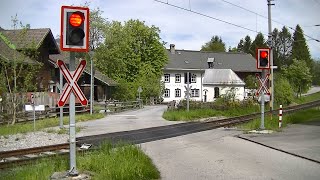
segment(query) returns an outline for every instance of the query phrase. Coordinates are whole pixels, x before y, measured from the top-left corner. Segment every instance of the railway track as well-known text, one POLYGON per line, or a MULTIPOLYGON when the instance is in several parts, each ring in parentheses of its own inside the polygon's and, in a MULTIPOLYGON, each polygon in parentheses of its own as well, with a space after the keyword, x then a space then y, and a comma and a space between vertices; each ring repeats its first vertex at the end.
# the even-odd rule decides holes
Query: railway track
MULTIPOLYGON (((211 121, 203 122, 189 122, 171 125, 147 128, 128 131, 116 132, 90 136, 86 136, 77 138, 77 146, 79 151, 84 149, 79 148, 84 144, 89 144, 94 146, 92 147, 97 147, 103 142, 108 141, 112 143, 116 143, 122 141, 129 142, 133 144, 138 144, 158 140, 175 137, 198 132, 215 129, 221 127, 225 127, 247 122, 260 116, 260 112, 252 114, 229 118, 211 121)), ((66 154, 69 153, 69 143, 60 144, 49 146, 39 147, 26 149, 22 149, 11 151, 6 151, 0 152, 0 169, 11 167, 15 164, 24 164, 29 162, 29 161, 37 159, 54 155, 66 154)), ((308 103, 290 107, 283 108, 284 113, 291 113, 300 110, 315 107, 320 105, 320 101, 316 101, 308 103)), ((265 112, 268 113, 277 114, 278 110, 265 112)))

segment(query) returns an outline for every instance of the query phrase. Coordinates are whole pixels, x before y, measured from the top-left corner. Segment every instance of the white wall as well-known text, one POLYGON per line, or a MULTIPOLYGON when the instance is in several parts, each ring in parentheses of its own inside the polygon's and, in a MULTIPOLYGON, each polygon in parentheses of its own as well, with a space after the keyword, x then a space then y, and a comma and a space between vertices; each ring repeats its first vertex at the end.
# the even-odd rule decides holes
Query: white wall
MULTIPOLYGON (((187 86, 187 84, 185 82, 184 72, 185 73, 187 72, 185 71, 166 71, 168 72, 164 72, 164 74, 170 74, 170 82, 168 83, 164 83, 165 87, 166 88, 170 90, 170 97, 164 97, 164 94, 163 96, 164 102, 169 102, 173 100, 177 100, 177 101, 185 99, 185 90, 186 92, 185 86, 187 86), (181 81, 180 83, 176 83, 175 80, 175 74, 181 74, 181 81), (175 97, 175 89, 178 89, 176 88, 181 89, 181 97, 175 97)), ((190 100, 201 101, 203 97, 202 87, 202 83, 203 73, 201 72, 192 72, 190 71, 191 74, 195 74, 196 76, 196 83, 190 83, 189 86, 191 86, 191 89, 199 89, 199 97, 190 97, 190 100)), ((164 82, 164 75, 162 75, 162 82, 164 82)))
POLYGON ((233 87, 237 90, 235 92, 236 94, 235 99, 242 101, 244 98, 244 86, 219 86, 208 85, 204 85, 203 88, 208 90, 206 94, 207 94, 207 102, 211 102, 215 100, 217 98, 214 98, 214 89, 215 87, 219 87, 219 91, 220 96, 225 94, 233 87))

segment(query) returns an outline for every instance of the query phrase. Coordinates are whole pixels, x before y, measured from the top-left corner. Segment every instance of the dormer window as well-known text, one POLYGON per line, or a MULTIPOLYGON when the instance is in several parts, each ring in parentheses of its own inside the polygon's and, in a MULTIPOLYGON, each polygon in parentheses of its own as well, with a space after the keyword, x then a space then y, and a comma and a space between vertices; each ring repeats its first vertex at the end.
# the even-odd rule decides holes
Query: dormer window
POLYGON ((213 68, 213 62, 216 60, 213 58, 208 58, 207 62, 208 64, 208 68, 213 68))

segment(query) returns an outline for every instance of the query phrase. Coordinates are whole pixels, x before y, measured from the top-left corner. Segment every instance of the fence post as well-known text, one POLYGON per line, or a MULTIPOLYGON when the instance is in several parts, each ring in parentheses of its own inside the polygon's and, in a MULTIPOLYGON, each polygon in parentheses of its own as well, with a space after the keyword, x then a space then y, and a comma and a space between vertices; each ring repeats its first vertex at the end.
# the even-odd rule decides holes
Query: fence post
POLYGON ((282 105, 280 105, 279 114, 279 128, 281 128, 282 124, 282 105))

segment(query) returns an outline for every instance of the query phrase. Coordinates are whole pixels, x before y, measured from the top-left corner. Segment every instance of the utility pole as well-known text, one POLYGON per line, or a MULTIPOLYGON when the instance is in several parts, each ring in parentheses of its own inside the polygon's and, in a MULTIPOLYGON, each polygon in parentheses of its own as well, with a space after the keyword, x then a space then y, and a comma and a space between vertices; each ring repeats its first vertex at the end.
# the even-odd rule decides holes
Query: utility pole
POLYGON ((187 112, 189 112, 189 105, 190 93, 189 82, 190 84, 189 80, 190 76, 189 78, 189 72, 187 72, 187 112))
MULTIPOLYGON (((63 129, 64 128, 63 123, 63 107, 58 108, 60 109, 60 115, 59 117, 60 121, 59 125, 60 129, 63 129)), ((60 73, 60 86, 59 84, 60 88, 60 93, 59 91, 60 96, 62 96, 63 88, 63 75, 61 71, 59 71, 60 73)))
POLYGON ((89 56, 91 64, 90 69, 91 74, 90 79, 90 112, 91 116, 93 112, 93 108, 94 94, 94 76, 93 72, 94 74, 93 69, 93 59, 89 51, 89 56))
MULTIPOLYGON (((74 92, 71 92, 70 96, 69 105, 69 140, 70 148, 69 146, 70 156, 70 169, 69 174, 72 176, 77 176, 78 174, 78 172, 76 166, 76 131, 75 112, 75 96, 74 92)), ((74 52, 70 52, 70 62, 69 66, 70 72, 74 73, 75 69, 75 54, 74 52)), ((73 82, 76 83, 78 82, 73 82)))
MULTIPOLYGON (((273 70, 274 66, 273 59, 273 42, 272 35, 271 12, 271 6, 276 4, 273 4, 270 2, 274 0, 267 0, 268 4, 268 43, 270 50, 270 59, 271 77, 271 90, 270 107, 272 111, 274 108, 274 74, 273 70)), ((265 77, 265 76, 266 75, 262 76, 265 77)))

